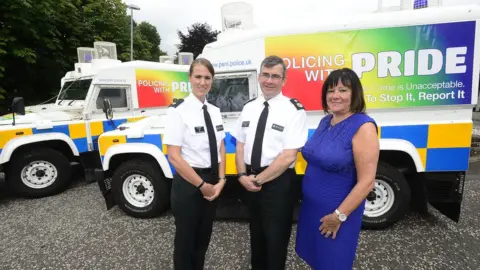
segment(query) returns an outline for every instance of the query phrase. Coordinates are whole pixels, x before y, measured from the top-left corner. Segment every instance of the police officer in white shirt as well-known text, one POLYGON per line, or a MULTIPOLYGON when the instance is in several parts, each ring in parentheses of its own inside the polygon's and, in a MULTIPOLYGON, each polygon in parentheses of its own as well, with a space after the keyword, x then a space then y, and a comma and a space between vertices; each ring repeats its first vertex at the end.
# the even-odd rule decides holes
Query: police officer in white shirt
POLYGON ((246 201, 250 212, 251 264, 253 270, 284 269, 291 230, 294 204, 293 199, 293 184, 296 174, 293 168, 299 149, 303 147, 308 137, 305 109, 297 100, 288 98, 282 94, 282 88, 286 81, 286 67, 282 59, 276 56, 269 56, 262 61, 259 82, 263 95, 246 103, 232 133, 236 140, 236 164, 240 182, 247 191, 246 201))
POLYGON ((206 252, 208 248, 212 231, 213 221, 215 217, 217 204, 217 199, 225 184, 225 149, 224 142, 225 134, 220 110, 206 101, 206 97, 211 88, 214 74, 214 70, 209 60, 198 58, 190 65, 189 78, 192 88, 192 92, 187 98, 174 101, 168 110, 163 143, 167 145, 168 158, 176 171, 172 184, 171 197, 171 204, 176 226, 174 245, 174 270, 199 270, 203 269, 206 252))

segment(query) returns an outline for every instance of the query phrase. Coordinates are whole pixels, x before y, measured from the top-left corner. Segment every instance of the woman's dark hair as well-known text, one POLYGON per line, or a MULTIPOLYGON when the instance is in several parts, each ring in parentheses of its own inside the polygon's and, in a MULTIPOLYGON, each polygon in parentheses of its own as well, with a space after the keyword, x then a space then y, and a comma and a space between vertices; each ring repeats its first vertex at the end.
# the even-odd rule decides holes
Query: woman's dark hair
POLYGON ((366 106, 363 89, 360 79, 354 71, 348 68, 343 68, 335 70, 329 74, 324 83, 322 89, 322 105, 324 112, 328 114, 327 95, 328 89, 336 87, 339 81, 345 86, 351 89, 352 92, 350 108, 350 111, 354 113, 365 112, 366 106))
POLYGON ((214 74, 215 76, 215 72, 213 66, 210 61, 204 58, 197 58, 192 62, 190 66, 189 73, 187 74, 191 75, 193 71, 194 66, 198 65, 202 65, 206 67, 211 74, 213 78, 214 74))

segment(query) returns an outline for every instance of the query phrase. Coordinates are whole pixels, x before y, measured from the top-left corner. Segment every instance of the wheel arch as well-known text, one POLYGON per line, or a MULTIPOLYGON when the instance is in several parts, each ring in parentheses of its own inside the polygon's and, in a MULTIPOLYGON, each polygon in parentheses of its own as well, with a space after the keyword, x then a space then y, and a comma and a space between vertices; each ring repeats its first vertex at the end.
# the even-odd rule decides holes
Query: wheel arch
POLYGON ((76 146, 70 137, 62 133, 46 133, 42 134, 38 134, 20 137, 10 140, 5 146, 2 150, 0 157, 0 164, 4 164, 8 167, 7 163, 10 161, 13 156, 21 152, 28 151, 32 149, 41 148, 51 148, 56 150, 64 154, 69 160, 69 161, 73 161, 79 156, 79 152, 76 146))
POLYGON ((166 178, 164 173, 160 165, 157 161, 155 157, 147 153, 138 152, 134 153, 120 153, 115 155, 110 158, 108 170, 104 171, 106 172, 106 177, 110 177, 112 176, 114 171, 123 163, 132 160, 141 160, 147 162, 153 166, 154 166, 159 169, 162 175, 162 177, 166 178))
POLYGON ((421 157, 417 148, 413 144, 408 141, 400 139, 380 139, 380 153, 379 160, 387 163, 397 168, 401 173, 407 173, 424 172, 425 170, 424 162, 421 157))
POLYGON ((103 170, 107 172, 113 171, 120 163, 126 160, 130 160, 137 157, 147 159, 158 165, 160 170, 165 178, 173 178, 172 170, 168 161, 166 157, 157 146, 149 143, 129 143, 127 144, 121 144, 115 145, 109 148, 105 154, 102 161, 103 170))

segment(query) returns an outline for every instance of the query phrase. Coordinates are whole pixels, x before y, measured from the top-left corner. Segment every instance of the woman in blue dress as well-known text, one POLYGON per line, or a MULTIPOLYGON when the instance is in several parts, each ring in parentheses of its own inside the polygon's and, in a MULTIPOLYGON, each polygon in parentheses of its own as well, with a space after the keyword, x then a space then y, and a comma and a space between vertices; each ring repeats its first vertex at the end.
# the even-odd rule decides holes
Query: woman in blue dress
POLYGON ((322 105, 327 115, 320 122, 315 132, 302 150, 302 154, 308 164, 302 183, 302 204, 299 216, 296 243, 296 253, 315 270, 326 269, 352 269, 355 258, 365 204, 365 199, 374 186, 377 164, 379 156, 379 143, 376 124, 374 120, 364 113, 366 108, 361 82, 354 71, 346 67, 332 72, 326 79, 322 88, 322 105))

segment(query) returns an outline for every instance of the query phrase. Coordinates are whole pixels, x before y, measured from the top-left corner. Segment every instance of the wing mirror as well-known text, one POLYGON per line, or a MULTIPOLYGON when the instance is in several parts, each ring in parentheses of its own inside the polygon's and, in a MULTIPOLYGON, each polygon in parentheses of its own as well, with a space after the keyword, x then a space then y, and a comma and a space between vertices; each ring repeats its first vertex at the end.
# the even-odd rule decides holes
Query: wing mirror
POLYGON ((111 102, 108 98, 104 98, 103 101, 103 112, 104 112, 106 117, 108 120, 112 120, 113 118, 113 111, 111 102))
POLYGON ((15 114, 24 115, 25 115, 25 108, 24 101, 23 97, 15 97, 12 102, 12 106, 11 107, 12 111, 12 115, 13 119, 12 125, 15 125, 15 114))

